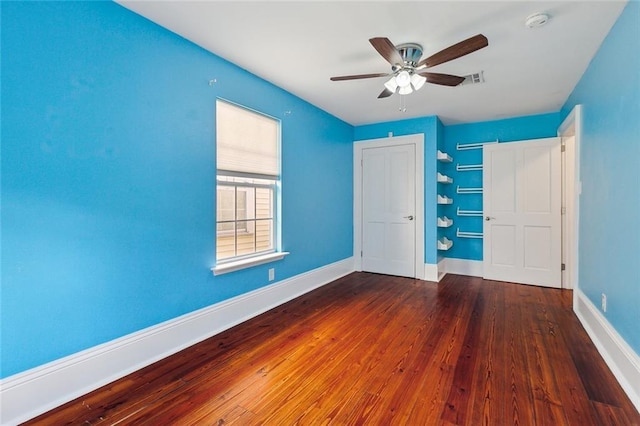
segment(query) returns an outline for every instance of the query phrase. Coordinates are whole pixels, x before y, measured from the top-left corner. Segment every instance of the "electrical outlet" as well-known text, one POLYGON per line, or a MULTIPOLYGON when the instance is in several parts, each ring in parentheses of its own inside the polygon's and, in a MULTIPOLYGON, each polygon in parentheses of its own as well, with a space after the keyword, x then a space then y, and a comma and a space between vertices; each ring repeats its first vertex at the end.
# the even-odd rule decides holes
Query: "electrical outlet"
POLYGON ((275 270, 274 268, 270 268, 268 271, 268 277, 269 281, 273 281, 275 278, 275 270))
POLYGON ((606 313, 607 311, 607 297, 605 293, 602 293, 601 296, 601 307, 602 311, 606 313))

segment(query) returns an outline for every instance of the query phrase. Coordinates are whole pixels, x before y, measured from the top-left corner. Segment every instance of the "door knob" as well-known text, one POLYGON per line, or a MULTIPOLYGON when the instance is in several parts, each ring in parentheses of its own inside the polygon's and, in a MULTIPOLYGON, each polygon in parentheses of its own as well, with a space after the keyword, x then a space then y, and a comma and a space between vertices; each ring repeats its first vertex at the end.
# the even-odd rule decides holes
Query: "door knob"
POLYGON ((404 218, 411 220, 415 219, 414 218, 413 215, 408 215, 410 216, 405 216, 404 218))
POLYGON ((493 219, 495 219, 495 217, 486 216, 485 219, 485 221, 489 221, 493 219))

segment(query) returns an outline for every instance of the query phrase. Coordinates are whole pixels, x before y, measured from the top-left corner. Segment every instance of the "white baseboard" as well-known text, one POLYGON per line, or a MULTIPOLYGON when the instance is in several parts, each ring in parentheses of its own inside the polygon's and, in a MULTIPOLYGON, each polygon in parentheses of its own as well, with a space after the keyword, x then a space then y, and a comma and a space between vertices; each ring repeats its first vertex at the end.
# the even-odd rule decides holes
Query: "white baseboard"
POLYGON ((424 280, 428 281, 437 282, 440 280, 438 278, 439 264, 425 264, 424 267, 424 280))
POLYGON ((444 267, 447 274, 448 273, 470 276, 479 277, 483 277, 483 262, 481 261, 463 259, 451 258, 446 258, 444 267))
POLYGON ((221 332, 268 310, 348 274, 354 271, 354 258, 348 258, 267 286, 131 334, 4 379, 0 381, 0 425, 11 425, 23 422, 181 350, 221 332))
POLYGON ((640 357, 635 352, 617 332, 597 308, 580 289, 574 289, 574 311, 604 360, 638 411, 640 411, 640 357))
POLYGON ((444 278, 446 276, 447 272, 446 266, 447 264, 447 258, 442 258, 438 261, 437 268, 438 274, 438 278, 437 280, 438 282, 444 278))

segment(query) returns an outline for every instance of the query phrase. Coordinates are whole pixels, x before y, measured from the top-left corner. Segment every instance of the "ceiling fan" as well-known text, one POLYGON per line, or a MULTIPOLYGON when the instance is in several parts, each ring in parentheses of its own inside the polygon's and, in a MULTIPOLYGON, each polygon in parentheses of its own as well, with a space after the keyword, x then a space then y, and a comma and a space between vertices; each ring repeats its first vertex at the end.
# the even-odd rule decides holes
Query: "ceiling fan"
POLYGON ((385 77, 392 76, 385 84, 385 88, 377 98, 386 98, 397 92, 402 95, 409 94, 420 89, 425 82, 448 86, 456 86, 464 81, 464 77, 447 74, 428 72, 427 69, 463 56, 488 46, 488 40, 484 35, 478 34, 442 50, 424 59, 420 60, 423 50, 421 45, 414 43, 406 43, 395 46, 387 37, 375 37, 368 40, 381 56, 392 65, 391 73, 377 73, 331 77, 330 81, 339 81, 370 78, 385 77))

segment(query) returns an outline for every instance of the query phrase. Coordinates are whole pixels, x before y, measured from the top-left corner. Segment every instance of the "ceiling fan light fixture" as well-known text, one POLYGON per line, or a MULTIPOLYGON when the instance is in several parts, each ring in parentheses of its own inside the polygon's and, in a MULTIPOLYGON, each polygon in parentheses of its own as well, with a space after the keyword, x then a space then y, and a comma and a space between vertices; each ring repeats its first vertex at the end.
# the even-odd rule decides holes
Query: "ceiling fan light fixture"
POLYGON ((394 76, 385 83, 384 84, 385 88, 391 92, 395 93, 396 89, 397 89, 398 85, 396 82, 396 80, 395 76, 394 76))
MULTIPOLYGON (((330 81, 338 81, 364 79, 392 76, 384 85, 385 89, 378 95, 378 99, 387 98, 395 93, 406 95, 418 90, 426 83, 448 86, 457 86, 465 81, 465 77, 424 71, 425 69, 439 65, 472 53, 488 46, 488 40, 484 35, 478 34, 474 36, 452 45, 424 59, 420 60, 423 50, 421 45, 414 43, 406 43, 395 46, 387 37, 375 37, 369 39, 370 44, 391 66, 391 73, 375 73, 330 77, 330 81)), ((548 20, 548 14, 541 21, 548 20)))
POLYGON ((411 83, 413 87, 416 91, 420 89, 425 83, 427 78, 416 73, 411 76, 411 83))
POLYGON ((407 95, 413 92, 413 90, 410 84, 409 85, 402 87, 401 86, 398 92, 401 95, 407 95))
POLYGON ((402 89, 411 85, 411 77, 408 71, 404 70, 403 70, 396 75, 395 80, 398 86, 402 89))

